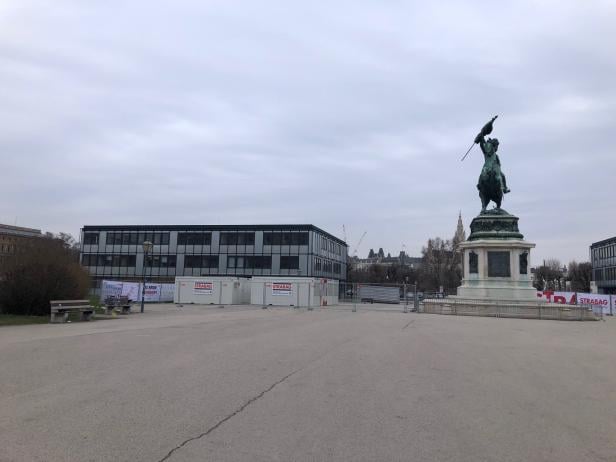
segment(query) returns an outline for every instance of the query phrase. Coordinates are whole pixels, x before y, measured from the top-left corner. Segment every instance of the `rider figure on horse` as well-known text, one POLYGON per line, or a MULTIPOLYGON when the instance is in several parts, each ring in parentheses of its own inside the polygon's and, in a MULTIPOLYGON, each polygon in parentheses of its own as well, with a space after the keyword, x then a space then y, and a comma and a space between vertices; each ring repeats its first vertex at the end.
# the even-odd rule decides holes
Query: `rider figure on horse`
POLYGON ((496 204, 499 210, 503 194, 511 192, 506 183, 506 178, 501 169, 500 159, 496 153, 500 142, 495 138, 485 140, 485 136, 491 133, 493 129, 493 123, 496 118, 495 116, 484 126, 479 134, 475 138, 474 142, 479 144, 484 155, 484 164, 478 182, 477 186, 482 203, 482 212, 485 212, 488 201, 493 200, 496 204))
POLYGON ((500 160, 496 152, 498 150, 499 142, 495 137, 494 139, 488 138, 486 141, 480 132, 475 139, 475 143, 479 143, 485 159, 484 165, 482 169, 482 175, 489 169, 497 169, 500 174, 501 184, 503 193, 509 193, 510 191, 506 183, 506 178, 500 167, 501 167, 500 160))

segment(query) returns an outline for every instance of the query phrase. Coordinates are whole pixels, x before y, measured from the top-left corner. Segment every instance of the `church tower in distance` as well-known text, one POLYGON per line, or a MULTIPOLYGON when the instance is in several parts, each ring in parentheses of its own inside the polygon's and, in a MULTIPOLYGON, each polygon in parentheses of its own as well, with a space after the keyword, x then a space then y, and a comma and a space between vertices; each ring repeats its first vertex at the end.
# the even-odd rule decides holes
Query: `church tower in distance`
POLYGON ((454 250, 458 245, 458 244, 465 241, 466 240, 466 236, 461 216, 461 212, 460 210, 459 214, 457 226, 455 234, 453 238, 453 244, 454 250))

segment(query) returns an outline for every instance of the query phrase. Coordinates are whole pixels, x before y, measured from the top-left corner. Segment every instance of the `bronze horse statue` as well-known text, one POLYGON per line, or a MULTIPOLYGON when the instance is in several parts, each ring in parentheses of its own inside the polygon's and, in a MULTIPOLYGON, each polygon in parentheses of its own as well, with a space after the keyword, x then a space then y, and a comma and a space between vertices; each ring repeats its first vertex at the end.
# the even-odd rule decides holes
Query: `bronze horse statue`
POLYGON ((486 207, 491 200, 496 204, 496 210, 500 211, 503 195, 511 191, 507 187, 505 175, 501 171, 500 159, 496 153, 500 142, 495 138, 486 140, 485 136, 491 133, 493 128, 493 123, 497 116, 495 117, 483 127, 481 131, 476 137, 474 143, 479 144, 484 155, 484 164, 481 173, 479 177, 477 186, 482 205, 482 213, 486 213, 486 207))

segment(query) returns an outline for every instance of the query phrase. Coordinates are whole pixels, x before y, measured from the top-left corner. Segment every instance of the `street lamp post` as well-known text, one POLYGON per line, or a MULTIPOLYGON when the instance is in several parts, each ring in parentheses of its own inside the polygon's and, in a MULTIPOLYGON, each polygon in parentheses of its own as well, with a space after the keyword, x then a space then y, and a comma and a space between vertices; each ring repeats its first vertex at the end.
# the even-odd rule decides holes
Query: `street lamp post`
POLYGON ((143 280, 141 298, 141 308, 140 313, 144 313, 145 286, 146 282, 146 265, 148 254, 152 251, 153 243, 149 241, 144 241, 142 245, 144 254, 143 259, 143 268, 142 266, 143 280))
POLYGON ((404 280, 403 286, 404 302, 404 313, 408 313, 408 305, 407 290, 408 276, 406 276, 404 280))

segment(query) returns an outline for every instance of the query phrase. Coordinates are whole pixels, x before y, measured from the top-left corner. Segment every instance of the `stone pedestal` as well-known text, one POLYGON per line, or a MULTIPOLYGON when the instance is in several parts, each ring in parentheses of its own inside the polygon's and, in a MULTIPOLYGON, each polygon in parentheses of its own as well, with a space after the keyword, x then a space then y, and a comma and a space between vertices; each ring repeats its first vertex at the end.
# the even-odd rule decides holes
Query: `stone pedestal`
POLYGON ((532 285, 530 270, 530 251, 536 245, 523 240, 523 236, 518 229, 518 218, 502 210, 483 213, 474 219, 471 225, 471 234, 467 241, 460 243, 458 248, 463 254, 463 262, 464 273, 462 284, 457 290, 457 297, 466 299, 487 300, 537 301, 536 290, 532 285))

